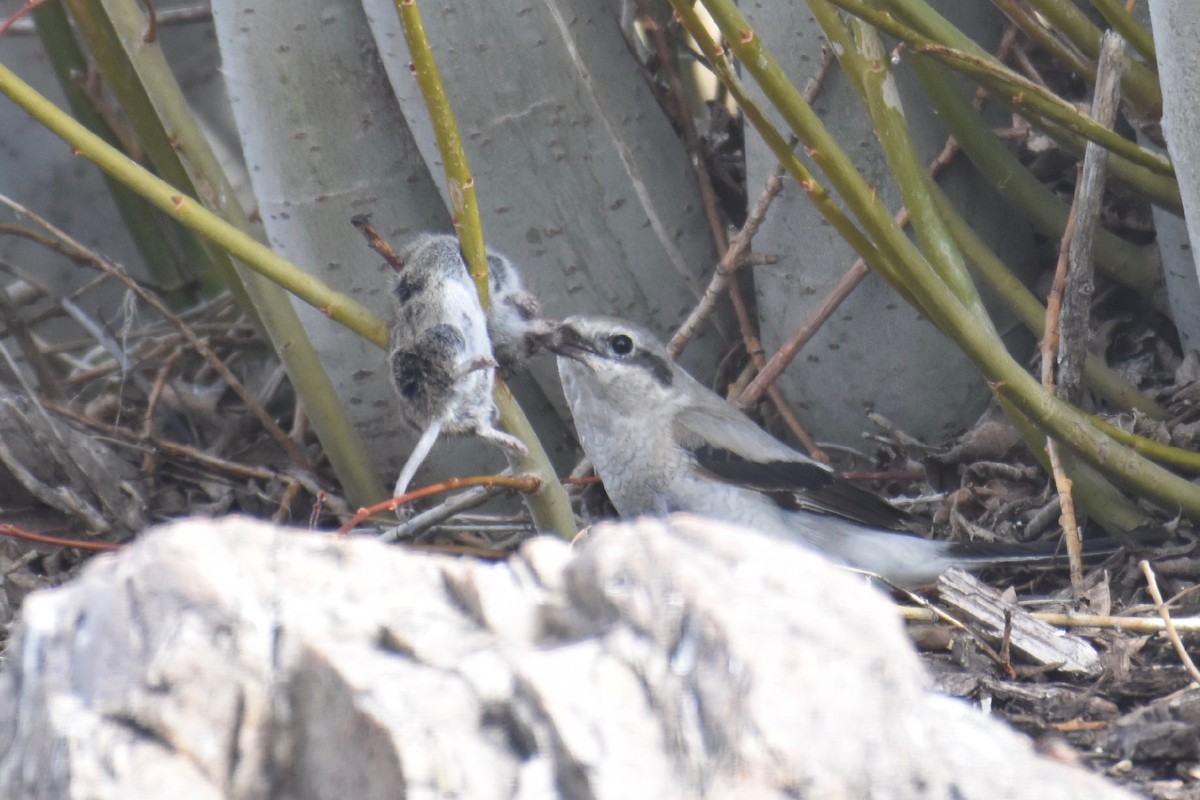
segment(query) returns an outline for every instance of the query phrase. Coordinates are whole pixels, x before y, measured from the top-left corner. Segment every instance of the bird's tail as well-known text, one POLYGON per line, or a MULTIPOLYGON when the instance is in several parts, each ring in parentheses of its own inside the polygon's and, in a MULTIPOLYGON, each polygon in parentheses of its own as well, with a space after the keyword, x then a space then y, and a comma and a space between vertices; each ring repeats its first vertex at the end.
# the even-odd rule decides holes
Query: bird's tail
MULTIPOLYGON (((954 543, 945 551, 947 556, 959 562, 968 569, 977 569, 993 565, 1051 567, 1063 566, 1069 562, 1065 544, 1061 540, 1029 543, 992 543, 978 542, 954 543)), ((1166 539, 1168 534, 1162 528, 1146 526, 1120 537, 1105 537, 1083 541, 1083 559, 1096 563, 1123 550, 1136 551, 1159 544, 1166 539)))

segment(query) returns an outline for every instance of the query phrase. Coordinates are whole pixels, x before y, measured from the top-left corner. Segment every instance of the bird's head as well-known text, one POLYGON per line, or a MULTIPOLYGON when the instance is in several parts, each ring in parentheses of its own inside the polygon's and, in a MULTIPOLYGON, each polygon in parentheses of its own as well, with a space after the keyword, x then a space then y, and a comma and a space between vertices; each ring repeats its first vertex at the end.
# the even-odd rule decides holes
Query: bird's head
POLYGON ((601 402, 613 413, 636 413, 669 402, 681 374, 658 339, 645 328, 619 319, 600 316, 572 316, 562 321, 543 341, 544 346, 557 354, 559 370, 567 397, 573 408, 577 408, 579 402, 601 402))

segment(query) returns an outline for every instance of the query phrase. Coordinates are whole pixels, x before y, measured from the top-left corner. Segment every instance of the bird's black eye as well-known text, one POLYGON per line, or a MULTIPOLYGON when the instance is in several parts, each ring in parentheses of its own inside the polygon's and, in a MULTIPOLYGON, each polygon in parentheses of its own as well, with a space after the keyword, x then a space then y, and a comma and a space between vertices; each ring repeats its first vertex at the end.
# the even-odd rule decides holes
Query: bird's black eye
POLYGON ((619 356, 624 356, 630 354, 634 348, 633 340, 627 335, 623 334, 615 334, 609 337, 609 344, 613 353, 619 356))

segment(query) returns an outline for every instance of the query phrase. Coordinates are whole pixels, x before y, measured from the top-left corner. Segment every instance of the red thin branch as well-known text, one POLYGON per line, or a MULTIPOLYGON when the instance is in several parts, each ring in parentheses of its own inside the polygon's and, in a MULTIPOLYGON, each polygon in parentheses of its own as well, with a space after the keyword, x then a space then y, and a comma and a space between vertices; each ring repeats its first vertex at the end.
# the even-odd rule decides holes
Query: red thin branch
POLYGON ((501 475, 489 475, 460 478, 451 478, 440 483, 418 489, 359 510, 352 518, 337 530, 337 535, 344 535, 373 514, 389 512, 393 512, 399 507, 416 500, 449 491, 476 486, 493 487, 504 487, 527 494, 533 494, 541 488, 541 480, 535 474, 513 476, 501 475))
POLYGON ((15 539, 63 547, 70 547, 82 550, 98 552, 107 551, 115 551, 121 549, 124 545, 116 543, 96 541, 79 540, 28 531, 11 524, 0 523, 0 536, 5 536, 15 539))

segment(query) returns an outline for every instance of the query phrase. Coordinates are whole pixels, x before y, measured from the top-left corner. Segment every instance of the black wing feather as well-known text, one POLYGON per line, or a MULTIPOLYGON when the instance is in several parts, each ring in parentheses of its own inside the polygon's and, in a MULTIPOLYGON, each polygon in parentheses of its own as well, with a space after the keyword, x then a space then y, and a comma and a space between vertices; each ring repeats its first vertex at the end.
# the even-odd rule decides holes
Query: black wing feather
POLYGON ((690 450, 697 464, 718 479, 759 489, 782 507, 794 510, 802 509, 839 516, 853 522, 872 527, 896 530, 911 526, 915 522, 911 516, 874 494, 838 477, 815 462, 793 461, 760 461, 746 459, 727 449, 705 445, 690 450))

